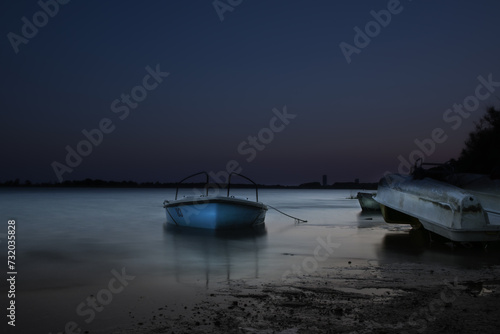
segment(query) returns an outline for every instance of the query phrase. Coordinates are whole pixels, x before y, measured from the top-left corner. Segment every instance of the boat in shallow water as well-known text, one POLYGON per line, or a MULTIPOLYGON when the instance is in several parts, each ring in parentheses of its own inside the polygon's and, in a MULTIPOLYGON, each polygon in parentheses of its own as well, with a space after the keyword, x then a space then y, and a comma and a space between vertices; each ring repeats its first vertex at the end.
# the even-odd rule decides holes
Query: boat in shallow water
POLYGON ((380 203, 384 219, 389 223, 408 223, 416 227, 420 225, 428 230, 456 242, 484 242, 500 240, 500 180, 493 180, 488 175, 458 174, 443 178, 428 177, 420 171, 412 175, 388 174, 380 180, 375 200, 380 203))
POLYGON ((357 198, 362 209, 362 211, 380 211, 380 204, 372 198, 377 194, 372 193, 360 192, 358 192, 356 198, 357 198))
POLYGON ((209 177, 207 172, 201 172, 188 176, 179 182, 176 191, 175 199, 171 201, 165 201, 163 205, 166 211, 167 223, 179 226, 217 230, 228 229, 236 229, 254 227, 264 223, 266 213, 268 209, 266 205, 258 201, 258 188, 255 182, 240 174, 232 172, 228 177, 227 192, 226 196, 222 196, 217 194, 224 190, 218 187, 212 189, 215 194, 209 195, 209 177), (234 174, 246 179, 255 185, 256 195, 256 200, 252 201, 245 198, 230 196, 231 178, 234 174), (178 199, 179 186, 186 180, 199 175, 206 175, 205 189, 205 193, 200 195, 189 196, 178 199))

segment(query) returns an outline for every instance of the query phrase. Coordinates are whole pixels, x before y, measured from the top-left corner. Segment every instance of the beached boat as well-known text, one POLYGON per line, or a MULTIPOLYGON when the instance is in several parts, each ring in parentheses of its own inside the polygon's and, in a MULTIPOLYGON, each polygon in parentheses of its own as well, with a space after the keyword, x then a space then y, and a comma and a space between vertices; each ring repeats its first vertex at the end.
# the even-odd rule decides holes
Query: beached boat
POLYGON ((175 199, 171 201, 164 201, 164 207, 166 210, 167 223, 180 226, 218 230, 219 229, 232 229, 253 227, 264 223, 266 212, 268 210, 267 206, 258 201, 258 187, 254 182, 245 176, 237 173, 231 173, 228 178, 227 191, 226 197, 218 194, 223 190, 218 187, 212 187, 212 194, 209 195, 209 177, 207 172, 201 172, 187 177, 179 182, 176 191, 175 199), (252 201, 245 198, 230 196, 231 178, 234 174, 244 178, 254 184, 256 192, 256 200, 252 201), (205 190, 204 194, 193 196, 189 196, 178 199, 179 186, 186 180, 199 175, 206 175, 206 181, 204 186, 205 190))
POLYGON ((380 204, 376 201, 373 199, 374 193, 357 192, 357 198, 362 209, 362 211, 380 211, 380 204))
POLYGON ((386 221, 390 223, 409 223, 415 226, 421 225, 427 230, 457 242, 483 242, 500 240, 500 180, 493 180, 486 176, 474 176, 470 174, 454 175, 445 178, 439 177, 428 177, 420 170, 412 175, 388 174, 380 180, 376 197, 374 199, 381 204, 382 213, 386 221))

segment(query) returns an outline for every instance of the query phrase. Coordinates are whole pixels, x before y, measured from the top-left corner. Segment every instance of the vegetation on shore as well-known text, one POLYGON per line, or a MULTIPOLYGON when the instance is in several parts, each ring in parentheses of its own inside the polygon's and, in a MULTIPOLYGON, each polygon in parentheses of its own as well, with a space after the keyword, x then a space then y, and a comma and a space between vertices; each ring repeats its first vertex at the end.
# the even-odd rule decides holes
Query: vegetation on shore
MULTIPOLYGON (((175 188, 179 185, 177 183, 145 182, 140 183, 133 181, 108 181, 97 179, 92 179, 88 178, 83 180, 78 180, 66 181, 59 183, 33 183, 29 181, 22 182, 18 179, 0 183, 0 187, 44 187, 67 188, 175 188)), ((337 182, 331 185, 323 186, 318 182, 312 182, 303 184, 296 186, 274 185, 258 185, 259 188, 278 189, 377 189, 377 183, 337 182)), ((183 188, 203 188, 204 185, 199 183, 186 183, 180 185, 183 188)), ((253 188, 253 185, 245 184, 231 184, 231 187, 238 188, 253 188)), ((208 187, 222 189, 226 188, 226 184, 212 184, 208 187)))
POLYGON ((489 174, 495 178, 500 178, 500 110, 493 107, 489 107, 484 115, 476 125, 475 130, 469 134, 464 146, 459 157, 455 163, 457 172, 462 172, 484 174, 489 174))

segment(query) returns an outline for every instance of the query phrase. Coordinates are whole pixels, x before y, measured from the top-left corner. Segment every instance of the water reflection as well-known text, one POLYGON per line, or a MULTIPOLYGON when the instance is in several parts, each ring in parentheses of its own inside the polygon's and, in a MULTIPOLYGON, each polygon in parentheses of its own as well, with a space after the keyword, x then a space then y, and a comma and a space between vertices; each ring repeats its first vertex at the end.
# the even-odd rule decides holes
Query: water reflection
POLYGON ((361 211, 356 214, 358 228, 370 228, 374 227, 385 226, 387 225, 384 220, 381 213, 376 211, 361 211))
POLYGON ((498 265, 498 260, 500 257, 500 244, 496 243, 482 244, 484 243, 466 244, 459 244, 437 236, 422 229, 413 229, 408 232, 388 233, 384 236, 382 242, 377 248, 376 252, 381 262, 392 263, 399 261, 418 260, 418 262, 433 263, 441 265, 452 265, 464 268, 480 268, 491 265, 498 265))
POLYGON ((421 233, 418 231, 413 230, 403 233, 387 233, 382 240, 381 251, 402 254, 413 255, 417 255, 422 253, 428 245, 428 243, 426 244, 425 234, 421 233))
POLYGON ((229 280, 241 278, 259 277, 259 257, 263 248, 267 247, 267 230, 264 224, 257 228, 221 231, 199 229, 180 227, 164 223, 164 238, 169 254, 168 258, 172 261, 172 269, 177 283, 183 283, 204 280, 207 288, 211 280, 229 280))

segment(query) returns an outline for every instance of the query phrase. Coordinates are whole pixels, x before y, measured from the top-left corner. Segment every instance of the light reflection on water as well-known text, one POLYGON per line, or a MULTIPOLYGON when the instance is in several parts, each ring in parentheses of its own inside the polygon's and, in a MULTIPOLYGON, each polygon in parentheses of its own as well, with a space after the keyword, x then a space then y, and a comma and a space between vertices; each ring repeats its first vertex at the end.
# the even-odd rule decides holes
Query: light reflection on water
MULTIPOLYGON (((200 275, 195 270, 206 271, 207 266, 214 273, 220 273, 223 267, 231 268, 231 277, 251 276, 247 268, 257 267, 258 277, 272 276, 290 264, 290 256, 284 259, 282 254, 309 255, 314 251, 316 238, 334 233, 333 238, 343 245, 331 260, 351 257, 389 261, 394 258, 411 261, 425 253, 442 254, 436 247, 430 249, 414 243, 408 232, 410 226, 386 224, 379 213, 362 213, 357 200, 348 199, 352 194, 352 190, 261 190, 259 196, 261 201, 294 216, 308 220, 307 223, 296 225, 293 220, 270 209, 267 214, 264 233, 228 232, 224 235, 214 235, 209 231, 164 229, 165 213, 161 205, 164 199, 172 199, 175 192, 171 189, 19 189, 9 190, 3 189, 2 194, 1 211, 3 221, 16 218, 19 257, 26 269, 38 267, 33 273, 34 277, 44 274, 40 267, 50 268, 59 266, 70 267, 75 270, 60 271, 59 276, 62 280, 72 278, 72 272, 81 277, 79 270, 93 274, 99 270, 121 265, 137 266, 144 274, 174 274, 178 276, 200 275), (182 269, 182 273, 175 273, 176 268, 182 269), (258 258, 259 264, 250 263, 258 258)), ((234 189, 234 194, 254 198, 254 191, 234 189)), ((450 252, 444 262, 455 263, 454 253, 450 252)), ((482 261, 473 261, 476 265, 482 261)))
POLYGON ((180 283, 192 277, 201 277, 204 271, 205 284, 208 286, 212 277, 222 278, 228 280, 236 278, 259 278, 259 256, 267 246, 267 230, 265 225, 254 229, 248 229, 236 231, 215 231, 196 229, 190 229, 164 224, 166 249, 170 253, 169 260, 169 267, 177 282, 180 283))
MULTIPOLYGON (((18 256, 26 270, 34 269, 31 277, 51 277, 51 269, 46 276, 42 268, 53 268, 62 266, 69 270, 60 270, 57 278, 63 281, 89 276, 114 266, 135 266, 145 274, 183 276, 189 280, 209 271, 219 278, 223 277, 222 268, 231 268, 230 277, 249 277, 251 270, 256 271, 258 277, 277 277, 294 259, 281 255, 303 256, 312 255, 317 237, 333 234, 333 238, 343 245, 330 260, 334 261, 351 257, 389 261, 395 260, 415 261, 424 254, 445 255, 440 261, 456 264, 455 253, 437 248, 425 247, 412 241, 416 238, 408 234, 409 226, 386 224, 379 213, 362 213, 357 200, 348 199, 352 194, 352 190, 261 190, 259 196, 261 201, 309 222, 297 225, 293 220, 270 209, 267 214, 264 233, 228 232, 223 235, 215 235, 210 231, 164 229, 165 213, 161 205, 164 199, 172 199, 175 192, 171 189, 21 189, 7 190, 2 190, 1 214, 4 221, 15 218, 17 222, 18 256)), ((253 198, 255 193, 251 190, 234 189, 234 195, 241 195, 253 198)), ((474 260, 475 266, 483 262, 474 260)))

